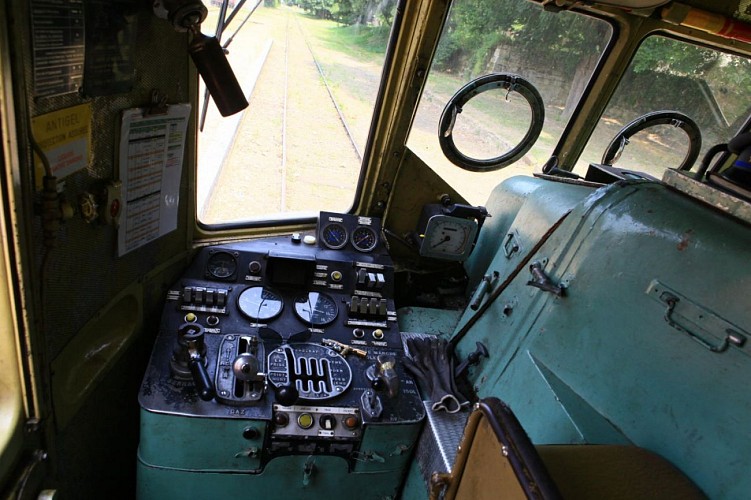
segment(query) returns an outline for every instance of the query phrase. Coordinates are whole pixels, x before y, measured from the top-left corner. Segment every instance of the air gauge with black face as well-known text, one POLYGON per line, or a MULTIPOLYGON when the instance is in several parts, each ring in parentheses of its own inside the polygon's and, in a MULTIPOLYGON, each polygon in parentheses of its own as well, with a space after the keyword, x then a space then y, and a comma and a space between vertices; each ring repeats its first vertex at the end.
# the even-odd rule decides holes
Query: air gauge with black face
POLYGON ((219 252, 212 253, 208 259, 206 269, 207 274, 212 278, 223 279, 229 279, 234 275, 237 269, 237 264, 235 256, 228 252, 218 251, 219 252))

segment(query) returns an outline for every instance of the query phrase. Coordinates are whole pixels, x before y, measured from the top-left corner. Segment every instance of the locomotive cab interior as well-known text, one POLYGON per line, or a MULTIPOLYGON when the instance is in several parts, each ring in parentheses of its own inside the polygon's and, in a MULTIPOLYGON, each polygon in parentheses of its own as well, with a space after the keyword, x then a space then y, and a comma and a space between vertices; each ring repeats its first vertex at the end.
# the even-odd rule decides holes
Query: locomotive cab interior
POLYGON ((0 155, 0 227, 0 492, 13 499, 258 497, 272 499, 361 497, 367 499, 633 497, 744 498, 751 489, 751 432, 744 423, 751 401, 743 383, 749 364, 751 255, 751 8, 748 1, 668 0, 211 0, 70 0, 0 0, 0 155))

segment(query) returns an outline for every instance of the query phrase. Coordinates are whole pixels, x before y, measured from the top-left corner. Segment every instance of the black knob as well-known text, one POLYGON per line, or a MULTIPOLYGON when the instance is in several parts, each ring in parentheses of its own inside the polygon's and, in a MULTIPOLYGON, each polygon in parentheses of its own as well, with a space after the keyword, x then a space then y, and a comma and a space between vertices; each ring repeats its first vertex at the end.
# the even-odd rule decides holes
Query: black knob
POLYGON ((280 404, 284 406, 290 406, 296 402, 299 397, 299 392, 293 386, 285 385, 286 386, 281 386, 276 389, 276 401, 280 404))
POLYGON ((258 430, 256 428, 252 427, 248 427, 243 430, 243 438, 247 440, 253 440, 258 438, 260 434, 258 430))

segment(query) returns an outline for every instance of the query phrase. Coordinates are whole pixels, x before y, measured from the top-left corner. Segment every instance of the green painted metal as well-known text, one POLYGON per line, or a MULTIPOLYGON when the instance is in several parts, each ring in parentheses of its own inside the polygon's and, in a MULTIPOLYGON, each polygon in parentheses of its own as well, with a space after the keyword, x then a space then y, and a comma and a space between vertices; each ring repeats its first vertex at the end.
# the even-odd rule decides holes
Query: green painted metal
POLYGON ((420 333, 447 336, 453 332, 462 312, 461 310, 452 310, 446 309, 442 310, 420 307, 406 307, 398 310, 398 316, 399 328, 401 332, 420 333))
POLYGON ((198 498, 213 498, 219 495, 237 495, 245 499, 250 491, 254 498, 272 499, 315 498, 339 498, 356 494, 358 498, 375 500, 395 498, 414 450, 412 446, 420 432, 420 423, 400 425, 367 425, 360 448, 353 455, 352 468, 345 459, 331 456, 287 456, 274 458, 264 465, 254 450, 261 450, 266 432, 264 421, 214 418, 201 418, 154 413, 141 410, 141 436, 138 461, 138 494, 141 499, 198 498), (243 438, 243 431, 249 427, 255 428, 259 435, 253 439, 243 438))
POLYGON ((202 473, 194 471, 161 468, 148 465, 138 460, 138 499, 178 500, 224 498, 235 498, 273 500, 323 499, 327 500, 351 498, 381 500, 389 500, 397 498, 399 483, 393 472, 389 471, 357 474, 348 472, 348 464, 344 459, 330 456, 287 456, 272 460, 261 474, 202 473))
MULTIPOLYGON (((751 322, 747 299, 751 284, 751 228, 737 220, 658 183, 622 183, 599 189, 575 206, 568 218, 531 260, 539 261, 552 282, 567 286, 563 298, 528 285, 530 274, 524 269, 457 346, 462 356, 474 349, 475 341, 484 341, 491 351, 491 358, 471 370, 471 378, 481 397, 493 395, 508 401, 535 443, 630 443, 653 450, 679 467, 711 497, 741 497, 751 490, 751 476, 747 475, 751 434, 743 420, 751 408, 751 395, 740 382, 751 376, 748 347, 743 340, 715 353, 671 322, 665 303, 655 298, 655 280, 682 299, 681 319, 690 316, 706 330, 724 329, 724 325, 737 325, 740 331, 751 322)), ((541 229, 530 230, 538 213, 549 226, 551 205, 559 205, 559 213, 572 205, 571 186, 550 183, 551 187, 539 187, 523 206, 507 208, 514 215, 510 228, 519 230, 520 239, 532 242, 541 229), (547 210, 541 210, 540 190, 548 189, 547 210)), ((506 273, 515 266, 499 247, 487 270, 501 269, 506 273)), ((727 331, 710 331, 712 339, 726 338, 727 331)), ((458 330, 471 314, 470 310, 459 323, 458 330)))
POLYGON ((253 451, 262 449, 266 429, 264 421, 214 418, 200 418, 156 413, 141 409, 140 413, 141 429, 139 452, 140 459, 146 463, 168 468, 192 469, 203 471, 258 471, 261 466, 259 455, 253 451), (255 439, 247 439, 242 436, 246 428, 254 428, 258 434, 255 439))

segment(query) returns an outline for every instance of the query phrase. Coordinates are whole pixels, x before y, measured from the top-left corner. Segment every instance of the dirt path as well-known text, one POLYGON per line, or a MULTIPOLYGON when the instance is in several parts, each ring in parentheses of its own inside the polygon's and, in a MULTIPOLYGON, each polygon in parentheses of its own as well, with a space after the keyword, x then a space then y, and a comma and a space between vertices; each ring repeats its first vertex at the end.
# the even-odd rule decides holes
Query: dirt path
POLYGON ((360 163, 321 79, 294 12, 285 8, 261 9, 254 15, 250 38, 243 43, 262 45, 271 39, 272 45, 238 130, 234 146, 218 176, 201 220, 209 223, 238 221, 256 217, 267 218, 282 212, 311 210, 310 197, 315 196, 315 207, 346 211, 351 203, 360 163))

